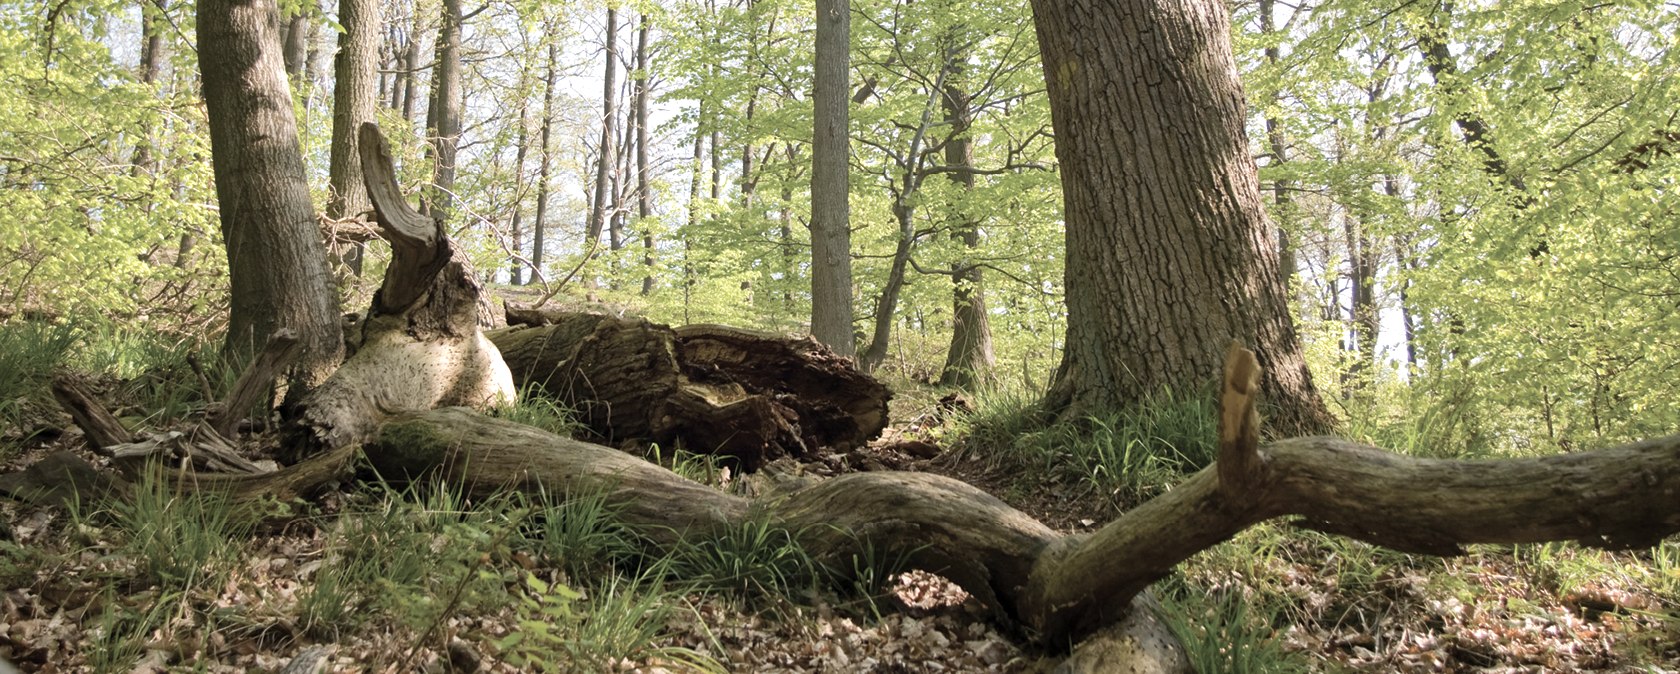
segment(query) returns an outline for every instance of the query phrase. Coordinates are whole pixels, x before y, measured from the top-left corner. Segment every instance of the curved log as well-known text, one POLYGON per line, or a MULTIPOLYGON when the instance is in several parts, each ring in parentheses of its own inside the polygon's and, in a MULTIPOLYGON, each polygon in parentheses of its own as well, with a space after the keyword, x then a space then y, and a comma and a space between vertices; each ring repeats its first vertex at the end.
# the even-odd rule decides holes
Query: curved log
MULTIPOLYGON (((1331 438, 1296 438, 1257 447, 1257 419, 1249 411, 1254 387, 1236 384, 1221 437, 1243 440, 1224 443, 1220 461, 1088 536, 1063 536, 968 484, 936 475, 881 472, 850 474, 820 482, 756 505, 801 534, 817 554, 845 554, 868 544, 876 550, 909 555, 921 566, 946 575, 986 602, 1003 621, 1022 626, 1048 644, 1066 645, 1124 619, 1143 590, 1190 556, 1264 520, 1286 517, 1301 525, 1401 550, 1436 555, 1458 554, 1463 544, 1573 540, 1599 548, 1651 546, 1680 529, 1680 435, 1593 452, 1524 459, 1454 461, 1407 458, 1349 441, 1331 438)), ((402 416, 373 442, 373 461, 389 476, 444 467, 450 479, 482 492, 544 484, 550 492, 608 488, 634 512, 634 523, 686 531, 728 521, 750 510, 745 503, 611 450, 451 409, 402 416)))

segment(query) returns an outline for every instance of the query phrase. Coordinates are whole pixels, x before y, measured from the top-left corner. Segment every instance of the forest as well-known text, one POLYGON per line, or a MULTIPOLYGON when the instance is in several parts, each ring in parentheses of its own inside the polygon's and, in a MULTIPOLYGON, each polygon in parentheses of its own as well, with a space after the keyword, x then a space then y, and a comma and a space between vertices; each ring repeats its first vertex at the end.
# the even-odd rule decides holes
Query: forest
POLYGON ((1439 672, 1672 672, 1680 670, 1680 172, 1680 1, 1305 0, 0 0, 0 672, 1439 672))

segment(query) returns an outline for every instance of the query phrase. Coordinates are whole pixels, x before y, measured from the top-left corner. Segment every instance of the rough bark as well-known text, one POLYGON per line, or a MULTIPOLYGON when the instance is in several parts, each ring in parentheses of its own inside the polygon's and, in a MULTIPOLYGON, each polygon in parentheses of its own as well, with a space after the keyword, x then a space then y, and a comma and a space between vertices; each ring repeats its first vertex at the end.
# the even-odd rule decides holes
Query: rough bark
MULTIPOLYGON (((141 0, 141 51, 137 74, 139 81, 143 84, 156 86, 167 58, 167 43, 164 37, 165 28, 168 24, 168 0, 141 0)), ((153 147, 153 128, 142 129, 142 137, 137 141, 132 161, 133 168, 132 175, 139 177, 151 172, 155 167, 153 147)))
POLYGON ((303 351, 292 374, 288 398, 294 400, 306 390, 322 382, 339 363, 343 348, 335 293, 310 198, 277 35, 277 12, 272 0, 205 0, 197 5, 198 42, 222 232, 228 255, 231 298, 231 311, 226 350, 236 360, 247 357, 271 334, 282 326, 298 332, 303 351))
POLYGON ((1247 144, 1243 96, 1231 50, 1226 5, 1210 0, 1152 0, 1140 3, 1034 1, 1035 23, 1043 56, 1066 208, 1066 299, 1068 307, 1067 349, 1045 406, 1067 418, 1128 405, 1162 389, 1197 391, 1203 374, 1219 367, 1225 340, 1233 336, 1257 347, 1267 374, 1263 385, 1276 427, 1286 435, 1319 431, 1333 425, 1307 370, 1289 310, 1275 236, 1262 208, 1255 166, 1247 144))
POLYGON ((850 15, 848 0, 817 0, 816 7, 813 168, 811 188, 812 212, 811 224, 812 336, 842 356, 852 356, 855 352, 852 318, 852 290, 849 219, 849 118, 848 63, 850 15))
POLYGON ((299 418, 289 429, 290 447, 298 456, 359 444, 369 438, 387 414, 456 404, 482 408, 512 400, 517 394, 501 355, 478 329, 480 288, 466 260, 445 235, 442 221, 418 214, 404 199, 397 184, 390 151, 374 124, 364 124, 358 141, 366 184, 380 228, 394 251, 382 285, 362 325, 359 349, 341 368, 302 403, 299 418))
MULTIPOLYGON (((379 0, 338 0, 339 21, 343 29, 339 37, 335 62, 332 140, 329 156, 329 198, 325 215, 334 220, 357 216, 372 207, 361 174, 360 156, 356 142, 360 125, 374 121, 376 106, 376 69, 378 31, 381 22, 379 0)), ((364 244, 356 243, 337 253, 340 261, 356 275, 361 274, 361 252, 364 244)))
POLYGON ((719 326, 693 325, 674 329, 645 321, 592 314, 559 312, 543 317, 547 325, 495 331, 488 335, 502 353, 519 388, 532 387, 575 410, 597 440, 617 445, 658 444, 732 459, 741 469, 750 470, 781 456, 806 457, 817 451, 845 452, 864 445, 886 427, 889 390, 815 342, 719 326))
POLYGON ((111 447, 130 442, 133 438, 133 433, 99 403, 85 381, 78 377, 67 375, 61 375, 54 378, 51 385, 52 394, 62 408, 70 414, 75 424, 82 429, 89 446, 95 452, 109 457, 111 447))
MULTIPOLYGON (((939 382, 943 386, 971 387, 988 382, 995 360, 984 289, 983 269, 969 260, 960 260, 952 265, 953 297, 953 320, 952 337, 939 382)), ((944 146, 945 166, 954 170, 947 176, 967 193, 973 190, 975 182, 973 173, 965 170, 973 167, 973 144, 969 136, 972 119, 970 95, 962 87, 967 57, 955 46, 961 43, 961 31, 954 31, 946 60, 947 76, 942 105, 948 133, 944 146)), ((969 255, 973 255, 980 243, 979 223, 959 205, 954 211, 953 237, 959 240, 969 255)))

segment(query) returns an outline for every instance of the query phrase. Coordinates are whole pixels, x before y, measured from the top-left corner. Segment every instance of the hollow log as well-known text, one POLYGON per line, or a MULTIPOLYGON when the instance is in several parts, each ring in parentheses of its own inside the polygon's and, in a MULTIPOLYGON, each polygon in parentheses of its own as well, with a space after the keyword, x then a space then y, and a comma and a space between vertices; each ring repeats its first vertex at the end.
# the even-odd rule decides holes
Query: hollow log
POLYGON ((672 328, 635 318, 564 312, 546 314, 547 325, 490 332, 488 338, 499 347, 518 387, 530 387, 575 410, 597 440, 612 444, 655 443, 728 458, 747 471, 781 456, 803 457, 819 450, 844 452, 862 446, 879 434, 886 424, 889 389, 815 342, 720 326, 701 325, 672 328))

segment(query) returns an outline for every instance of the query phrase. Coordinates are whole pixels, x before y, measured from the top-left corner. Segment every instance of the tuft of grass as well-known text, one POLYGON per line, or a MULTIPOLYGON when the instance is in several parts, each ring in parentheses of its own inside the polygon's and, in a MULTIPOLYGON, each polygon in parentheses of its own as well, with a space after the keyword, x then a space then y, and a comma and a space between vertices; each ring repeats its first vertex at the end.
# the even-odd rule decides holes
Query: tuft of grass
POLYGON ((690 649, 675 647, 657 647, 653 645, 683 600, 680 593, 671 591, 652 573, 632 578, 614 573, 588 592, 575 590, 563 584, 546 582, 533 574, 526 575, 525 590, 516 608, 519 629, 494 644, 503 657, 514 665, 534 671, 609 671, 625 663, 660 660, 699 672, 726 672, 720 663, 690 649))
POLYGON ((495 573, 481 573, 481 556, 499 554, 505 532, 525 526, 524 511, 504 501, 474 505, 457 491, 440 484, 417 484, 400 491, 385 487, 377 492, 371 505, 346 510, 331 536, 327 556, 311 579, 312 586, 301 595, 297 609, 300 623, 319 637, 352 630, 373 619, 388 618, 419 630, 433 623, 441 612, 464 606, 474 609, 505 603, 507 591, 495 573))
POLYGON ((799 542, 797 534, 759 515, 725 527, 708 541, 686 543, 673 550, 665 560, 669 573, 677 577, 690 580, 698 586, 750 598, 765 598, 790 595, 794 590, 811 586, 819 577, 820 566, 799 542))
POLYGON ((78 340, 78 330, 69 324, 52 324, 33 321, 13 321, 0 324, 0 427, 23 428, 26 424, 29 408, 35 404, 48 404, 51 400, 47 385, 55 371, 66 362, 78 340))
POLYGON ((1279 641, 1278 613, 1252 603, 1238 591, 1210 594, 1188 591, 1163 601, 1163 618, 1185 647, 1192 670, 1204 674, 1285 674, 1311 671, 1311 664, 1301 655, 1285 651, 1279 641))
MULTIPOLYGON (((103 512, 118 531, 117 553, 135 563, 145 581, 162 586, 182 589, 215 585, 224 580, 238 560, 240 551, 255 528, 255 519, 224 496, 187 491, 164 480, 161 466, 149 466, 128 499, 110 501, 103 512)), ((74 513, 77 524, 84 524, 91 518, 74 513)))
POLYGON ((113 594, 108 593, 102 602, 104 607, 94 625, 101 647, 91 650, 87 662, 92 671, 102 674, 131 671, 150 643, 153 632, 165 628, 182 602, 182 595, 167 593, 137 607, 126 606, 113 594))
POLYGON ((959 423, 966 454, 990 461, 994 468, 1009 468, 1026 475, 1043 475, 1059 481, 1079 483, 1109 499, 1115 506, 1124 508, 1151 497, 1189 474, 1212 463, 1217 454, 1217 411, 1212 395, 1162 390, 1131 407, 1070 422, 1051 423, 1037 406, 1038 399, 1018 390, 998 390, 980 395, 977 411, 959 423))
POLYGON ((618 509, 608 502, 606 490, 571 495, 561 500, 544 495, 527 530, 525 543, 546 559, 556 560, 571 577, 588 577, 623 566, 637 556, 639 545, 635 533, 618 521, 618 509))
POLYGON ((577 421, 575 412, 564 405, 544 395, 536 388, 528 385, 520 390, 517 400, 498 407, 493 412, 494 416, 510 421, 531 426, 564 437, 573 437, 582 430, 581 424, 577 421))

